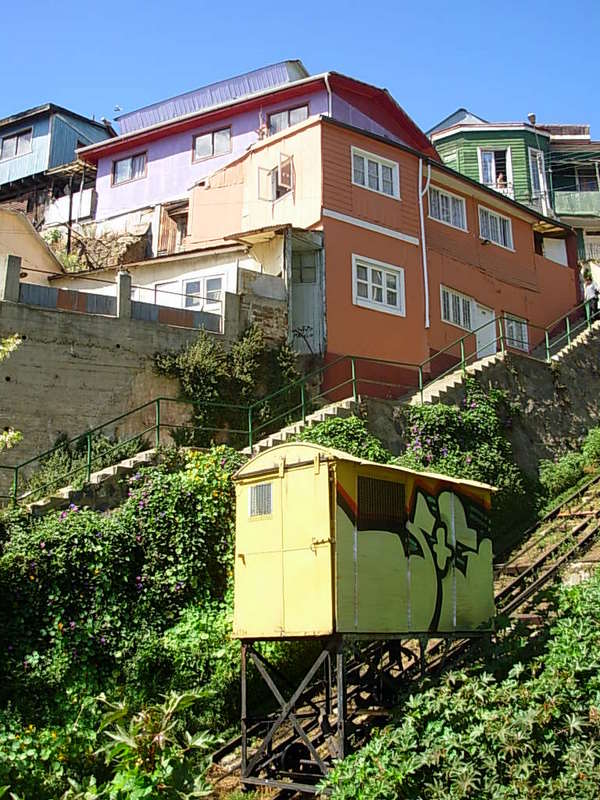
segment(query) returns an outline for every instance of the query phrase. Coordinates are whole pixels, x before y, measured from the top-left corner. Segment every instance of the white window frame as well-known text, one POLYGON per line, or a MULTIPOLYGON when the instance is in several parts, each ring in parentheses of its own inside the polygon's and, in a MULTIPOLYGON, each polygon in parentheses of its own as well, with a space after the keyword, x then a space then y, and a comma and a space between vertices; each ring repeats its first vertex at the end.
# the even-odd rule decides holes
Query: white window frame
POLYGON ((183 281, 182 301, 184 309, 195 311, 211 310, 213 306, 218 306, 222 312, 223 305, 223 301, 225 277, 222 273, 215 274, 192 276, 186 277, 183 281), (215 300, 208 298, 207 281, 219 278, 221 282, 220 295, 219 299, 215 300), (187 294, 187 286, 191 283, 200 283, 200 292, 187 294), (192 298, 196 297, 200 301, 196 304, 188 305, 187 302, 188 297, 192 298))
POLYGON ((547 200, 548 194, 545 165, 545 156, 543 150, 536 148, 528 147, 528 159, 532 196, 532 200, 540 200, 542 211, 545 215, 547 212, 547 200), (532 158, 537 162, 538 157, 540 157, 541 165, 541 185, 538 195, 535 195, 533 184, 533 169, 532 158))
POLYGON ((466 201, 465 198, 454 193, 448 191, 437 186, 431 185, 428 191, 428 214, 429 218, 457 230, 468 232, 468 225, 466 201), (431 204, 430 193, 432 190, 438 192, 438 194, 461 201, 463 209, 463 214, 465 225, 465 227, 461 227, 434 216, 431 213, 431 204))
POLYGON ((511 147, 495 146, 492 145, 488 146, 481 146, 477 148, 478 156, 479 182, 495 191, 512 197, 514 193, 513 178, 512 156, 511 147), (497 171, 494 157, 494 185, 485 184, 483 180, 483 168, 482 151, 494 151, 497 150, 506 150, 506 169, 507 173, 505 177, 506 185, 506 189, 504 192, 497 188, 497 171))
POLYGON ((267 481, 249 485, 248 496, 248 516, 250 520, 257 519, 263 519, 272 516, 273 512, 273 481, 267 481), (263 513, 253 513, 253 500, 254 492, 256 489, 268 487, 268 502, 269 510, 263 513))
POLYGON ((401 200, 399 177, 399 163, 376 154, 353 146, 351 146, 351 176, 352 184, 358 187, 375 193, 391 199, 401 200), (393 193, 389 194, 381 189, 375 189, 368 186, 368 169, 366 163, 369 160, 378 163, 378 180, 380 187, 383 183, 382 176, 382 165, 391 168, 392 172, 393 193), (365 171, 364 169, 365 180, 364 184, 356 181, 354 174, 354 159, 355 155, 361 157, 365 160, 365 171))
POLYGON ((293 157, 280 152, 278 165, 272 168, 258 167, 258 199, 273 203, 283 199, 291 194, 294 189, 294 166, 293 157), (261 186, 268 186, 269 196, 263 196, 261 186), (285 190, 278 198, 276 195, 278 186, 285 190), (289 169, 289 180, 284 180, 284 172, 289 169))
POLYGON ((513 314, 505 313, 503 322, 506 345, 515 349, 528 353, 529 351, 528 328, 528 321, 513 314), (524 332, 524 337, 520 339, 510 335, 509 330, 509 323, 513 323, 521 327, 521 332, 524 332))
MULTIPOLYGON (((473 328, 472 324, 474 308, 476 302, 475 298, 458 291, 446 285, 440 284, 440 319, 445 323, 464 331, 471 332, 473 328), (451 319, 444 318, 444 292, 447 292, 450 296, 454 295, 459 299, 461 323, 462 323, 464 314, 464 305, 465 301, 469 307, 469 326, 455 322, 451 319)), ((452 302, 450 298, 450 303, 452 302)))
POLYGON ((511 252, 515 252, 513 231, 512 226, 512 219, 488 207, 489 206, 478 205, 479 236, 482 241, 487 241, 495 245, 511 252), (499 219, 506 220, 509 224, 510 242, 510 246, 503 244, 492 239, 488 236, 484 236, 482 232, 481 215, 482 211, 494 216, 499 219))
POLYGON ((381 312, 404 317, 406 316, 405 282, 404 269, 401 267, 356 254, 352 254, 352 301, 354 305, 381 312), (385 279, 385 273, 391 273, 397 278, 398 306, 389 305, 385 302, 374 301, 371 297, 371 290, 372 284, 370 272, 371 269, 381 270, 384 274, 382 292, 386 292, 385 279), (369 290, 369 297, 365 298, 358 295, 357 286, 357 280, 358 266, 365 267, 369 272, 368 284, 369 290))

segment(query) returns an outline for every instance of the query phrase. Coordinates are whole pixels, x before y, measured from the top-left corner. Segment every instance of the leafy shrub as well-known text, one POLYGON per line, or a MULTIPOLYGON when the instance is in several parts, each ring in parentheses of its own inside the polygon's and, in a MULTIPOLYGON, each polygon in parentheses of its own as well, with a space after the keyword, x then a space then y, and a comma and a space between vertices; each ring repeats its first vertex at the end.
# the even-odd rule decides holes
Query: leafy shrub
POLYGON ((295 365, 295 355, 285 343, 277 349, 267 347, 262 330, 257 326, 251 326, 229 351, 210 334, 201 331, 194 342, 178 351, 170 351, 154 354, 155 369, 160 373, 179 379, 183 396, 195 404, 190 428, 175 432, 174 437, 180 444, 207 445, 218 436, 228 435, 229 443, 246 446, 248 437, 248 405, 259 402, 255 408, 254 425, 257 426, 276 416, 278 420, 267 430, 264 426, 260 431, 264 436, 273 428, 278 428, 285 424, 285 411, 298 405, 298 397, 287 391, 282 391, 269 400, 264 399, 296 379, 298 375, 295 365))
POLYGON ((539 468, 539 480, 549 498, 554 498, 575 485, 579 481, 583 474, 583 458, 581 454, 574 452, 565 455, 555 461, 545 460, 540 461, 539 468))
MULTIPOLYGON (((142 471, 132 478, 130 496, 121 508, 109 515, 72 508, 49 516, 31 527, 22 520, 14 520, 0 559, 0 628, 4 645, 0 665, 0 701, 18 697, 22 709, 39 720, 60 710, 60 689, 66 684, 80 688, 83 694, 101 690, 107 681, 124 680, 130 663, 143 645, 173 625, 190 602, 198 603, 223 596, 231 566, 234 491, 230 472, 240 461, 239 455, 219 446, 208 453, 190 456, 188 470, 170 474, 159 468, 142 471)), ((144 701, 144 687, 129 686, 128 692, 139 691, 144 701)))
POLYGON ((337 765, 327 780, 334 800, 410 798, 422 800, 440 800, 447 798, 472 798, 476 800, 499 800, 503 798, 555 798, 559 800, 590 800, 597 798, 600 781, 600 754, 596 745, 600 731, 600 672, 597 655, 600 644, 600 630, 596 622, 600 614, 600 572, 590 581, 560 592, 560 617, 553 627, 544 652, 529 663, 515 663, 507 676, 497 677, 488 672, 448 674, 436 685, 411 697, 402 709, 401 723, 376 734, 362 750, 337 765))
POLYGON ((527 491, 525 480, 513 457, 512 447, 505 433, 505 426, 509 424, 510 412, 505 393, 500 390, 484 390, 474 379, 466 379, 465 384, 466 394, 461 408, 439 404, 407 407, 405 411, 411 438, 405 452, 394 461, 399 464, 417 470, 430 470, 447 475, 490 483, 499 490, 493 500, 493 529, 500 535, 512 530, 515 525, 522 526, 534 510, 534 493, 527 491))
POLYGON ((297 440, 311 442, 343 451, 355 456, 382 463, 387 463, 393 458, 392 454, 384 448, 380 441, 368 431, 365 421, 357 417, 353 416, 348 418, 332 418, 300 432, 297 440))
POLYGON ((590 429, 588 433, 582 448, 583 461, 585 465, 593 469, 600 469, 600 427, 590 429))

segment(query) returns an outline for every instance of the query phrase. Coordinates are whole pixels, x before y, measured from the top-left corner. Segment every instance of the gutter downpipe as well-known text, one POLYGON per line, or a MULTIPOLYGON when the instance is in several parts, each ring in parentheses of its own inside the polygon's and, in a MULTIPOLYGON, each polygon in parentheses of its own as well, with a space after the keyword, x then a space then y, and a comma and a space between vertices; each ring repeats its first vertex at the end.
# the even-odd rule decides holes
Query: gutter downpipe
POLYGON ((332 118, 332 94, 329 82, 329 73, 325 73, 323 77, 327 92, 328 96, 328 116, 332 118))
POLYGON ((428 162, 427 169, 427 180, 424 188, 422 190, 423 166, 423 159, 419 157, 419 208, 421 235, 422 255, 422 262, 425 298, 425 327, 427 330, 430 326, 429 289, 428 273, 427 254, 425 232, 423 202, 423 197, 428 191, 430 183, 431 171, 431 166, 428 162))

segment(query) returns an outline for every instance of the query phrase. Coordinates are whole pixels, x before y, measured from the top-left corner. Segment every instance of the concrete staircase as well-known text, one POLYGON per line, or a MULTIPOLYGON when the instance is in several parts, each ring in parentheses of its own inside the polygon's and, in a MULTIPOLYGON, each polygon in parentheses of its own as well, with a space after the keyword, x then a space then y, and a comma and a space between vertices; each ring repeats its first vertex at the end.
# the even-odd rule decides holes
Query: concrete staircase
POLYGON ((552 361, 560 361, 565 355, 582 346, 587 344, 590 338, 600 330, 600 319, 591 324, 590 328, 586 328, 582 331, 573 337, 571 343, 564 346, 555 354, 551 356, 552 361))
POLYGON ((352 398, 348 398, 328 405, 309 415, 305 419, 289 425, 255 443, 252 448, 246 447, 241 451, 247 455, 255 455, 274 446, 293 439, 303 430, 311 427, 332 418, 346 418, 358 412, 358 403, 352 398))
MULTIPOLYGON (((453 404, 461 400, 463 393, 462 388, 464 380, 463 372, 460 368, 425 386, 423 390, 423 403, 433 404, 438 403, 453 404)), ((467 376, 474 376, 478 374, 484 374, 491 368, 504 360, 504 354, 498 353, 481 359, 466 367, 465 372, 467 376)), ((417 391, 405 401, 410 405, 421 405, 421 393, 417 391)))
POLYGON ((124 488, 123 479, 132 475, 141 467, 155 464, 157 457, 155 448, 138 453, 116 464, 102 469, 90 475, 90 481, 85 483, 81 489, 70 486, 63 487, 47 497, 27 503, 27 494, 22 497, 29 512, 35 517, 43 516, 50 511, 67 509, 70 505, 85 506, 100 511, 115 507, 123 500, 126 492, 124 488))

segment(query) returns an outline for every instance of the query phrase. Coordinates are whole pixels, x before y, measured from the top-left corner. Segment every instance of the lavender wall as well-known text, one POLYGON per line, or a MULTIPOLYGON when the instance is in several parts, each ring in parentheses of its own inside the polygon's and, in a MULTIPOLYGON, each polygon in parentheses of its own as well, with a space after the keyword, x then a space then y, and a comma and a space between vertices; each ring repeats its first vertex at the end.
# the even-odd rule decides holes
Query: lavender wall
POLYGON ((365 131, 389 138, 398 142, 405 143, 401 138, 391 132, 346 101, 333 93, 332 104, 332 116, 340 121, 365 131))
MULTIPOLYGON (((230 116, 216 124, 206 125, 152 142, 140 149, 147 152, 147 174, 145 178, 113 187, 111 183, 113 156, 99 159, 96 183, 98 198, 96 217, 98 221, 130 211, 186 197, 192 185, 242 154, 257 138, 257 130, 259 126, 259 110, 230 116), (232 128, 232 152, 223 156, 206 159, 197 163, 192 163, 192 143, 194 135, 230 125, 232 128)), ((283 102, 266 104, 261 109, 264 121, 267 115, 275 111, 308 103, 310 116, 327 113, 327 94, 324 89, 283 102)), ((119 152, 119 159, 139 151, 140 147, 119 152)))

